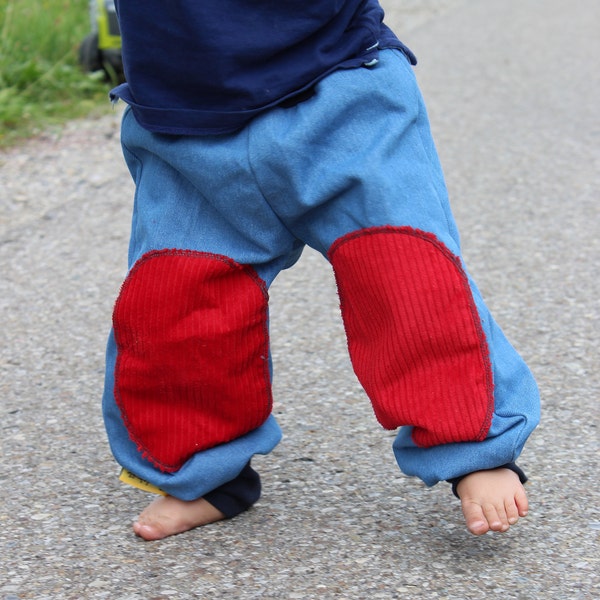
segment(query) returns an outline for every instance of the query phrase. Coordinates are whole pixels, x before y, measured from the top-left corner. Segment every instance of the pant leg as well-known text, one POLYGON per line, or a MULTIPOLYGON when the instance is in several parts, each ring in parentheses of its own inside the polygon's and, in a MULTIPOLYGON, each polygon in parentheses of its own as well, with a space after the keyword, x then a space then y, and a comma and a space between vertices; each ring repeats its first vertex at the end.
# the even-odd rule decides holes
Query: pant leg
POLYGON ((123 120, 122 135, 125 156, 136 185, 136 192, 129 255, 129 272, 116 302, 108 344, 103 411, 111 448, 118 462, 128 470, 174 496, 188 500, 199 497, 238 477, 255 453, 268 453, 278 442, 282 433, 271 414, 268 326, 268 286, 279 271, 296 260, 302 247, 264 202, 247 166, 245 133, 211 138, 178 138, 156 135, 143 130, 128 111, 123 120))
POLYGON ((294 235, 322 252, 333 263, 353 367, 372 402, 377 417, 386 429, 402 427, 394 444, 395 457, 404 472, 421 477, 428 484, 514 461, 539 418, 539 396, 531 373, 495 323, 462 260, 458 232, 450 210, 444 180, 429 129, 427 115, 411 69, 401 52, 384 51, 376 68, 337 72, 318 84, 314 98, 294 108, 257 119, 252 128, 253 165, 271 206, 294 235), (267 148, 260 140, 270 140, 267 148))

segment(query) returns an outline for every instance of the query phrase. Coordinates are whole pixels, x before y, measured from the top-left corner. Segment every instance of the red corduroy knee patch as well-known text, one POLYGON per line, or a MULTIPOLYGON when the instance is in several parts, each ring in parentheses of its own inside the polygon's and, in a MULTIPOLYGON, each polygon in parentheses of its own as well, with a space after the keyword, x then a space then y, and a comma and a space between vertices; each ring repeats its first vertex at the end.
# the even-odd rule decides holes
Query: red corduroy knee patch
POLYGON ((146 459, 162 470, 168 472, 176 471, 194 453, 234 439, 261 425, 269 415, 272 403, 268 358, 268 298, 266 286, 251 267, 240 265, 223 256, 193 251, 160 250, 147 253, 134 266, 124 283, 114 310, 113 323, 118 353, 115 376, 115 396, 130 435, 146 459))
POLYGON ((335 273, 351 359, 358 378, 371 400, 378 420, 388 430, 403 425, 413 425, 413 442, 423 447, 453 442, 484 440, 490 427, 493 410, 493 380, 487 344, 467 278, 460 261, 434 235, 407 227, 389 227, 362 230, 340 238, 331 247, 329 257, 335 273))

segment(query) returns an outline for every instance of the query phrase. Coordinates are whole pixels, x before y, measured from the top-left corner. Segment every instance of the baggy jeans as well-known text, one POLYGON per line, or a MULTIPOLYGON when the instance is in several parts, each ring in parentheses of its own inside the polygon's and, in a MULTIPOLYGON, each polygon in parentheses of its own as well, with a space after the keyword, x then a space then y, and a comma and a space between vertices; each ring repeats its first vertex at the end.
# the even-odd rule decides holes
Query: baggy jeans
POLYGON ((412 69, 401 51, 384 50, 376 66, 334 72, 316 85, 314 96, 291 107, 271 109, 234 134, 194 137, 154 134, 140 127, 129 108, 122 119, 122 142, 125 158, 136 186, 129 254, 129 272, 117 300, 107 350, 103 412, 112 453, 124 468, 174 496, 191 501, 235 478, 255 454, 267 454, 278 444, 282 433, 271 412, 271 371, 268 330, 268 288, 279 272, 295 264, 306 244, 320 252, 333 266, 352 365, 383 428, 399 430, 392 449, 402 472, 420 477, 427 485, 515 461, 539 419, 539 394, 532 374, 492 318, 462 260, 459 239, 425 109, 412 69))

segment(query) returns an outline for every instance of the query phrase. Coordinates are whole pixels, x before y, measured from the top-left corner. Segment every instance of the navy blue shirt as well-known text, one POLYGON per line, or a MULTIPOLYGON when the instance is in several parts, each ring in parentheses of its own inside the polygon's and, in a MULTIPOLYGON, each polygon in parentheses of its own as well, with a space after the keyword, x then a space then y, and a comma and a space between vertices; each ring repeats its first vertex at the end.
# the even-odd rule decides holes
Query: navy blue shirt
POLYGON ((376 64, 378 49, 393 47, 403 50, 412 62, 416 62, 412 54, 383 23, 384 12, 376 0, 117 0, 126 83, 111 91, 113 99, 120 98, 131 105, 137 120, 146 128, 156 132, 189 135, 202 135, 231 132, 241 127, 256 115, 311 88, 317 81, 335 69, 376 64))

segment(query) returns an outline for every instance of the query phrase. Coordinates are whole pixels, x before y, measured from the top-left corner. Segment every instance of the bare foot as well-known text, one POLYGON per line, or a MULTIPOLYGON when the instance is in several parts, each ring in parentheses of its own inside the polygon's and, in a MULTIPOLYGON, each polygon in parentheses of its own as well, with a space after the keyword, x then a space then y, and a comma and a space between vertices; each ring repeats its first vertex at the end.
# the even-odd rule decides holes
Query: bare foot
POLYGON ((469 474, 460 481, 457 487, 457 492, 461 500, 462 509, 468 530, 475 535, 482 535, 489 531, 505 532, 518 521, 519 517, 525 517, 528 512, 528 502, 526 494, 517 474, 508 469, 500 468, 495 470, 480 471, 469 474))
POLYGON ((133 527, 135 534, 147 541, 158 540, 173 535, 184 532, 199 526, 225 519, 225 515, 203 498, 192 501, 184 501, 171 496, 163 496, 153 501, 139 516, 133 527))

